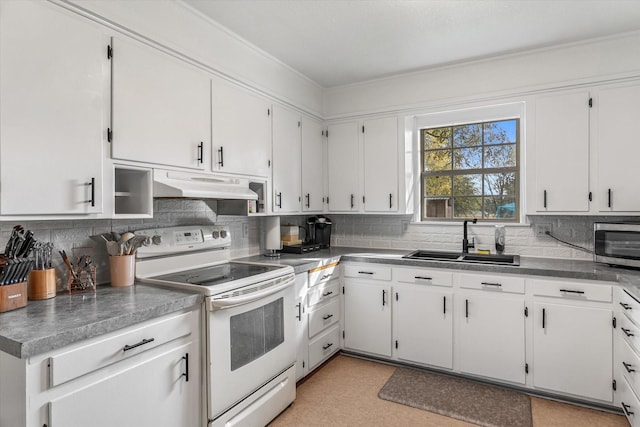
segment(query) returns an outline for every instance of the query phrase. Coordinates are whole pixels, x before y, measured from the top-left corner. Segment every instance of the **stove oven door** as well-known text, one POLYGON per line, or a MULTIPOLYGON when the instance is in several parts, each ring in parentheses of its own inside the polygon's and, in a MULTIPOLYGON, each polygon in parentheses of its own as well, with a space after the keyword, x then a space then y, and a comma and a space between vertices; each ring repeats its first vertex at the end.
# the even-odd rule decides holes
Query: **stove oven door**
POLYGON ((207 298, 208 334, 207 344, 208 378, 208 402, 210 419, 216 418, 250 395, 261 395, 254 392, 295 364, 296 353, 294 333, 294 275, 270 288, 244 293, 237 298, 238 306, 233 301, 234 296, 216 300, 216 296, 207 298))

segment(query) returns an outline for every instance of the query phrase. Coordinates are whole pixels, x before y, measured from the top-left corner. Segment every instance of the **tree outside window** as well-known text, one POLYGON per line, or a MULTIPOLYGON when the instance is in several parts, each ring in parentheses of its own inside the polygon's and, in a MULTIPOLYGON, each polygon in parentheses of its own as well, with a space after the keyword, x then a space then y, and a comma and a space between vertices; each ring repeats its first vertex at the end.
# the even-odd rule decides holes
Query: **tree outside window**
POLYGON ((473 218, 502 221, 517 221, 519 209, 519 119, 506 120, 424 129, 420 129, 421 161, 422 220, 445 219, 462 219, 473 218))

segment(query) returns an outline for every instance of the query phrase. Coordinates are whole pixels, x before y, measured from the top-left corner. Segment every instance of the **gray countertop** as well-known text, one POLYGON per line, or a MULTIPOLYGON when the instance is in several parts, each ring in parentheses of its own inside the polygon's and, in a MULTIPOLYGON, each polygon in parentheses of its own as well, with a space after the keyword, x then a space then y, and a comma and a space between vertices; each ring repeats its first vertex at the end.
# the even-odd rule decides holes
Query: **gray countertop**
POLYGON ((292 266, 297 274, 336 260, 355 262, 362 262, 431 268, 444 268, 463 271, 486 272, 497 273, 541 276, 598 281, 617 282, 623 285, 640 300, 640 271, 620 268, 615 268, 589 261, 530 257, 520 257, 520 266, 493 265, 445 261, 417 260, 402 259, 402 256, 408 254, 412 250, 405 250, 341 247, 335 247, 301 255, 293 254, 283 254, 278 258, 269 258, 261 255, 243 258, 239 261, 272 263, 292 266))
POLYGON ((78 293, 70 295, 63 291, 54 298, 46 300, 29 301, 26 307, 0 314, 0 350, 19 358, 25 358, 60 348, 73 343, 107 333, 167 314, 198 305, 202 300, 202 295, 178 290, 136 284, 130 287, 118 288, 107 286, 98 286, 96 293, 78 293))
MULTIPOLYGON (((19 358, 25 358, 63 347, 70 344, 107 333, 170 313, 195 306, 201 303, 202 295, 185 291, 150 286, 137 283, 134 287, 116 288, 108 286, 99 286, 95 294, 89 293, 73 294, 59 293, 53 300, 29 301, 27 307, 0 314, 0 350, 19 358)), ((338 260, 431 268, 444 268, 456 270, 542 276, 614 282, 620 283, 640 300, 640 271, 613 268, 588 261, 567 260, 529 257, 520 257, 520 266, 488 265, 441 261, 411 260, 401 258, 411 250, 378 249, 345 247, 336 247, 302 255, 284 254, 275 259, 259 255, 235 259, 239 261, 266 263, 292 266, 297 274, 338 260)))

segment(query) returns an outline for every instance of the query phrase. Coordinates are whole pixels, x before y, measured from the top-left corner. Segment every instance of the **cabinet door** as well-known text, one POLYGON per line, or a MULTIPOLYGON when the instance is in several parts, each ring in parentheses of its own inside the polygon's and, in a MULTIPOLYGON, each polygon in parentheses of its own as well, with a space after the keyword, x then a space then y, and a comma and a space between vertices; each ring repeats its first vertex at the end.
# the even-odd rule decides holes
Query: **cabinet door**
POLYGON ((299 212, 300 208, 301 180, 301 119, 298 113, 278 105, 274 105, 273 113, 273 213, 288 213, 299 212))
POLYGON ((12 1, 0 3, 0 165, 2 188, 0 195, 0 213, 7 215, 34 214, 81 214, 102 212, 102 147, 109 107, 108 94, 109 66, 106 54, 108 39, 95 27, 62 11, 59 7, 44 2, 12 1))
POLYGON ((302 164, 302 208, 303 212, 322 212, 324 207, 324 180, 325 150, 322 126, 321 122, 307 117, 303 117, 302 124, 302 144, 301 148, 302 164))
POLYGON ((399 285, 394 285, 394 304, 397 355, 399 359, 451 369, 453 365, 453 353, 452 292, 440 290, 418 285, 399 285))
POLYGON ((596 176, 597 184, 594 196, 598 211, 605 212, 631 212, 640 211, 640 199, 637 188, 637 183, 629 172, 637 170, 640 153, 640 147, 637 143, 637 127, 640 116, 640 85, 609 88, 600 90, 595 101, 594 109, 597 115, 594 126, 597 130, 595 135, 596 151, 595 162, 597 162, 596 176))
POLYGON ((107 373, 104 379, 53 400, 49 404, 50 426, 81 427, 87 426, 108 427, 119 425, 142 426, 195 426, 200 424, 200 401, 199 348, 197 344, 192 342, 162 353, 114 374, 107 373), (188 371, 188 379, 184 376, 188 371))
POLYGON ((390 357, 391 353, 391 327, 390 284, 384 283, 346 279, 344 285, 345 336, 344 341, 345 348, 390 357))
POLYGON ((363 147, 364 191, 364 208, 366 212, 396 212, 398 208, 398 140, 397 117, 365 120, 362 128, 364 136, 363 147))
POLYGON ((612 311, 608 309, 603 309, 536 302, 534 305, 533 380, 535 387, 611 402, 612 398, 612 311))
POLYGON ((535 191, 533 205, 537 212, 589 212, 589 92, 581 91, 538 97, 535 102, 535 191))
POLYGON ((212 170, 221 172, 264 177, 268 177, 270 169, 269 164, 271 157, 271 104, 258 95, 222 79, 215 77, 212 82, 212 170))
POLYGON ((457 325, 456 342, 458 361, 458 368, 462 372, 523 384, 525 383, 525 337, 524 304, 523 298, 487 295, 480 293, 460 293, 456 306, 457 314, 457 325))
POLYGON ((296 293, 295 320, 296 324, 295 331, 296 346, 297 350, 296 363, 296 381, 305 376, 308 372, 308 349, 309 343, 307 329, 308 331, 308 316, 306 312, 306 296, 308 288, 308 273, 304 272, 296 275, 295 289, 296 293))
POLYGON ((359 170, 358 143, 358 126, 356 122, 329 125, 328 130, 328 211, 333 212, 346 212, 359 210, 358 183, 359 170))
POLYGON ((159 51, 131 40, 113 38, 112 78, 112 122, 113 136, 111 148, 113 158, 196 169, 204 169, 205 151, 209 150, 210 132, 210 81, 206 74, 159 51))

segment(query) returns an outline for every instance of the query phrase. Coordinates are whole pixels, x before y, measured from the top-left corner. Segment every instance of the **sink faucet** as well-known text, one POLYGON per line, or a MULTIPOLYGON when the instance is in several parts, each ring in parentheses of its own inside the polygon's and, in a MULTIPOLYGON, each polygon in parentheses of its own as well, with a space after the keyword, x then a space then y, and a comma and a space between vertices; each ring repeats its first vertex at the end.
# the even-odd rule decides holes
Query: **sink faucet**
MULTIPOLYGON (((475 246, 475 242, 473 237, 471 243, 469 243, 468 238, 467 225, 468 221, 464 219, 463 226, 463 231, 462 252, 464 253, 468 253, 468 249, 470 248, 474 248, 475 246)), ((477 223, 477 219, 475 217, 472 221, 473 225, 477 223)))

